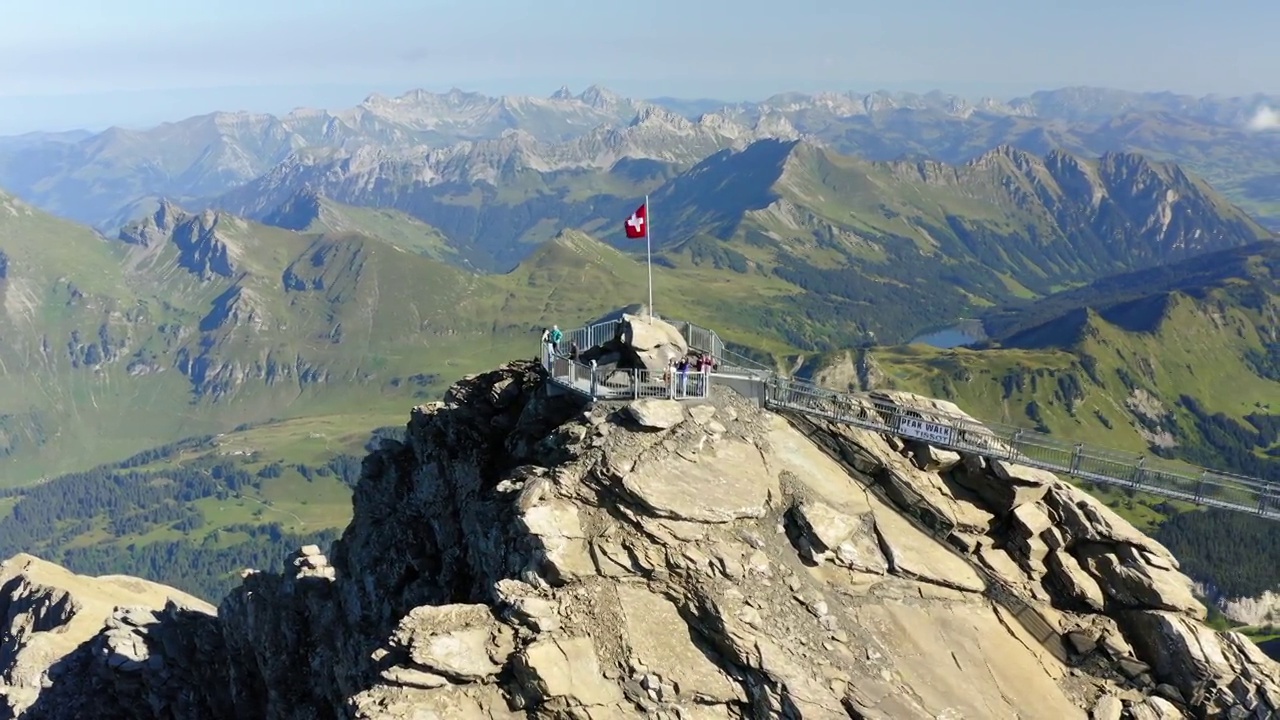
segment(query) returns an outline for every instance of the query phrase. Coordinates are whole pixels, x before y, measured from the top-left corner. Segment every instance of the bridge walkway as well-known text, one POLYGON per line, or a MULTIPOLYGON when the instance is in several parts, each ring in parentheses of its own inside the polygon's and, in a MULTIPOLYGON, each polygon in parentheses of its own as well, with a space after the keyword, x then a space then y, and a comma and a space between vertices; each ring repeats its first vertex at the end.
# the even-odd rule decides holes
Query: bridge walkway
MULTIPOLYGON (((667 320, 681 332, 691 349, 711 354, 718 363, 707 379, 694 372, 683 389, 667 374, 640 370, 610 371, 604 379, 593 368, 558 355, 542 358, 555 385, 592 399, 623 399, 643 397, 703 398, 711 385, 725 385, 771 409, 795 412, 811 418, 837 422, 946 449, 1024 465, 1102 485, 1143 492, 1177 500, 1280 520, 1280 489, 1269 481, 1210 470, 1160 458, 1090 446, 1065 440, 1030 429, 985 422, 952 412, 897 404, 884 394, 835 391, 782 374, 728 349, 715 332, 689 323, 667 320), (591 377, 597 378, 593 393, 591 377)), ((563 346, 575 341, 580 349, 594 347, 614 337, 620 322, 614 319, 567 333, 563 346)))

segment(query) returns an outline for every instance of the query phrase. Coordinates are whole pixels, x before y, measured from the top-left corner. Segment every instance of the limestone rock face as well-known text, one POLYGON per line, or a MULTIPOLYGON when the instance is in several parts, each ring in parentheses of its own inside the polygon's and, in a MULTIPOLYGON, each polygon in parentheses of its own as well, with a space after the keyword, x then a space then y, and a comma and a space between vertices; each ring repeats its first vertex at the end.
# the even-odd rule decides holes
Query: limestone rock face
POLYGON ((705 404, 665 414, 544 394, 536 365, 520 363, 462 381, 439 403, 414 409, 404 443, 389 443, 366 459, 350 525, 328 554, 311 545, 287 561, 284 574, 252 573, 217 609, 77 610, 58 599, 26 603, 21 588, 5 586, 10 628, 0 651, 62 617, 94 618, 65 643, 5 677, 10 698, 25 692, 37 718, 499 719, 1020 718, 1268 717, 1280 704, 1278 669, 1241 636, 1211 632, 1167 551, 1070 486, 1051 476, 831 425, 769 414, 720 387, 705 404))
POLYGON ((223 705, 210 701, 197 687, 205 669, 219 665, 216 653, 206 661, 198 661, 197 645, 212 650, 217 646, 215 608, 202 600, 163 585, 127 576, 85 577, 29 555, 17 555, 0 564, 0 620, 3 624, 3 638, 0 643, 0 717, 64 718, 129 717, 128 701, 113 691, 117 681, 145 689, 166 700, 175 711, 192 713, 195 717, 209 717, 223 705), (191 695, 182 698, 181 687, 164 688, 161 676, 190 682, 191 695), (176 652, 169 658, 167 643, 176 652))

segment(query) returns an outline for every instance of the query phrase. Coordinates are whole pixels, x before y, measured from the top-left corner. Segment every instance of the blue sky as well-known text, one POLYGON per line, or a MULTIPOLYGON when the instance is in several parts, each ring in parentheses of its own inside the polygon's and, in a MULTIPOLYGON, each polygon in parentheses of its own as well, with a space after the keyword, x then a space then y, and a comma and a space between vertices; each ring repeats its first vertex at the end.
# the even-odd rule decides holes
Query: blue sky
POLYGON ((577 90, 594 82, 634 96, 758 98, 783 90, 941 89, 971 95, 1007 97, 1039 89, 1078 84, 1208 94, 1280 93, 1280 3, 1273 0, 949 0, 651 0, 635 3, 593 0, 290 0, 113 0, 5 0, 0 30, 0 133, 112 124, 140 125, 218 109, 284 111, 299 105, 342 106, 355 104, 371 91, 398 92, 417 86, 439 91, 453 86, 493 93, 549 94, 564 83, 577 90))

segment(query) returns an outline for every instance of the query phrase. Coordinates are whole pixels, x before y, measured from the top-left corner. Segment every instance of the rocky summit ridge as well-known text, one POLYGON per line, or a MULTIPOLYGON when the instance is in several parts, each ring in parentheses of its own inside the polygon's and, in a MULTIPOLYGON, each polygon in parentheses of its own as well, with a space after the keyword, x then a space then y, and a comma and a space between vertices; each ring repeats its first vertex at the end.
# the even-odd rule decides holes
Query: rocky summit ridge
MULTIPOLYGON (((1280 709, 1280 669, 1240 635, 1214 633, 1171 554, 1085 494, 1049 474, 764 411, 723 387, 697 405, 661 400, 592 404, 549 394, 537 364, 516 363, 458 382, 440 402, 414 408, 404 442, 388 441, 366 459, 350 525, 329 553, 305 546, 280 574, 250 571, 216 611, 176 592, 115 593, 121 578, 82 578, 25 555, 2 567, 0 678, 10 715, 32 718, 624 718, 1046 718, 1265 718, 1280 709)), ((937 407, 937 401, 895 394, 895 402, 937 407)))

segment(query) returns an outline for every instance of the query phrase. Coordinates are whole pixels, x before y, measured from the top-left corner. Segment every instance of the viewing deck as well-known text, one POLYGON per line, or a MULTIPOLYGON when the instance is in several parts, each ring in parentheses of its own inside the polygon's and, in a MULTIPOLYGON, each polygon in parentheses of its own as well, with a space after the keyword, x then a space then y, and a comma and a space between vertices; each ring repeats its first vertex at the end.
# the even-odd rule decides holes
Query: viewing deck
MULTIPOLYGON (((995 423, 979 422, 967 416, 895 403, 884 394, 835 391, 782 374, 728 350, 714 331, 678 321, 667 321, 680 331, 691 350, 709 354, 717 361, 713 373, 690 372, 684 384, 675 373, 594 368, 559 354, 542 360, 556 386, 593 400, 617 400, 658 397, 682 400, 704 398, 712 385, 728 386, 775 412, 795 412, 811 418, 841 423, 945 449, 1019 464, 1099 484, 1145 492, 1172 499, 1280 520, 1280 505, 1273 482, 1209 470, 1161 458, 1094 447, 1023 428, 995 423)), ((583 350, 598 346, 614 337, 620 321, 613 320, 572 331, 565 336, 561 348, 574 341, 583 350)))

